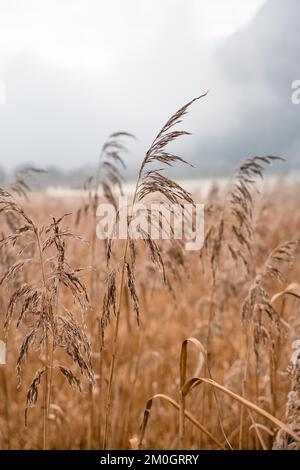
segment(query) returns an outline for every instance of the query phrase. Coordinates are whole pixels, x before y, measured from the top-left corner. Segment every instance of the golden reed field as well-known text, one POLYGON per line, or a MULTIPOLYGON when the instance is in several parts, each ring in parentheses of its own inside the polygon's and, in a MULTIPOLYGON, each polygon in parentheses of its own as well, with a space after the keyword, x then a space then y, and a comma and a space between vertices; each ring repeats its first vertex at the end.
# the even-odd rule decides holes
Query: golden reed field
POLYGON ((300 287, 299 250, 300 228, 300 186, 280 176, 276 184, 268 185, 263 177, 268 166, 284 172, 285 161, 273 156, 251 156, 233 171, 226 190, 214 184, 204 198, 200 191, 192 195, 164 173, 163 168, 185 164, 181 158, 170 152, 168 144, 186 134, 179 125, 192 102, 182 108, 168 120, 142 160, 132 204, 158 199, 164 204, 205 203, 205 240, 202 250, 186 251, 181 240, 154 240, 148 232, 139 240, 100 241, 96 234, 96 207, 104 200, 116 205, 116 194, 120 192, 124 145, 134 136, 124 133, 113 134, 103 146, 97 174, 86 183, 83 198, 52 198, 42 193, 30 192, 24 179, 18 178, 0 190, 0 267, 1 359, 5 364, 0 365, 0 449, 300 449, 300 287))

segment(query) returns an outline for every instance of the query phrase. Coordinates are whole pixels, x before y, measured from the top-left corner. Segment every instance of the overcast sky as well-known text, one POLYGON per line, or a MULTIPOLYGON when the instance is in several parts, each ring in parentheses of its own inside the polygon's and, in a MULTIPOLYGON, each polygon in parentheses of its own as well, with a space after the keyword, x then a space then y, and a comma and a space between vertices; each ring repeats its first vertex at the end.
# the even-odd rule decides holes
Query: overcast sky
POLYGON ((190 29, 195 41, 200 42, 204 39, 210 42, 232 34, 238 29, 243 27, 253 17, 264 0, 190 0, 186 1, 168 0, 112 0, 108 1, 100 0, 1 0, 0 33, 0 49, 1 59, 10 58, 17 54, 36 54, 49 65, 62 68, 95 69, 107 73, 111 72, 122 60, 122 56, 146 54, 152 51, 155 38, 168 23, 181 22, 180 16, 190 19, 183 30, 184 36, 190 29))
MULTIPOLYGON (((0 105, 0 143, 1 165, 10 167, 23 162, 29 162, 41 167, 51 164, 66 167, 94 164, 104 139, 110 133, 120 129, 135 133, 140 140, 133 150, 130 165, 142 156, 144 150, 166 118, 188 100, 209 89, 209 97, 194 107, 186 125, 195 133, 183 150, 195 161, 202 149, 210 159, 210 152, 220 152, 216 157, 216 166, 222 159, 221 150, 241 121, 240 110, 246 106, 240 99, 245 93, 245 77, 237 78, 240 72, 231 75, 228 65, 232 59, 230 42, 232 38, 238 38, 254 21, 266 2, 259 0, 109 0, 0 0, 0 79, 6 88, 6 104, 0 105), (231 116, 223 117, 230 102, 231 116), (230 101, 226 95, 233 88, 235 92, 230 101)), ((211 161, 204 163, 204 154, 198 166, 214 170, 211 161)), ((236 50, 237 54, 245 61, 244 50, 236 50)), ((256 55, 256 49, 251 48, 250 62, 256 55)), ((242 151, 243 142, 238 141, 235 148, 242 151)), ((273 18, 269 18, 269 27, 272 31, 273 18)), ((262 44, 256 42, 255 47, 260 50, 262 44)))

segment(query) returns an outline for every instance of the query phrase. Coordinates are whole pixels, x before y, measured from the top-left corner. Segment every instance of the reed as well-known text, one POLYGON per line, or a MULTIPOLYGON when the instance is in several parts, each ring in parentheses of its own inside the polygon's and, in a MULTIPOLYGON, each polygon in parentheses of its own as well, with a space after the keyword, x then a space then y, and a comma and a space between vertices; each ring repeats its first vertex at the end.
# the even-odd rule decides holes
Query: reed
MULTIPOLYGON (((39 180, 39 170, 26 168, 0 191, 0 338, 7 353, 6 363, 0 365, 0 440, 0 449, 93 449, 105 448, 212 449, 294 449, 299 447, 299 338, 300 333, 299 242, 300 218, 298 205, 300 187, 281 178, 273 186, 263 176, 271 164, 284 164, 280 158, 272 156, 250 157, 235 170, 226 188, 214 184, 207 195, 201 194, 201 186, 191 194, 176 180, 168 176, 167 168, 188 163, 172 149, 175 141, 190 133, 178 129, 179 123, 202 96, 189 102, 169 118, 142 159, 130 205, 133 210, 127 220, 127 232, 131 230, 132 215, 138 212, 138 204, 142 202, 149 220, 151 202, 158 202, 166 209, 184 204, 205 203, 205 240, 203 248, 196 253, 184 250, 184 240, 176 240, 169 225, 171 239, 154 239, 151 232, 140 229, 140 240, 98 240, 96 233, 96 206, 104 200, 117 207, 117 196, 122 193, 127 144, 133 136, 125 132, 113 133, 103 145, 96 174, 85 183, 85 198, 56 200, 33 189, 29 179, 39 180)), ((162 235, 162 219, 157 215, 151 221, 162 235)), ((117 210, 115 226, 120 215, 117 210)))

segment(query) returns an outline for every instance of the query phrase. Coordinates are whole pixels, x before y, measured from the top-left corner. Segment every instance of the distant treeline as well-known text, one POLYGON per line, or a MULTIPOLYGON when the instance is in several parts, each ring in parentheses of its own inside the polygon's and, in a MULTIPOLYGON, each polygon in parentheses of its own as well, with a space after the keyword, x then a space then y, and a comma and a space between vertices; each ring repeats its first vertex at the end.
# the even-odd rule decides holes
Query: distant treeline
POLYGON ((27 174, 26 169, 30 168, 30 165, 17 166, 14 170, 9 172, 0 167, 0 185, 8 184, 10 182, 24 175, 31 187, 40 188, 51 186, 70 186, 76 188, 81 188, 86 180, 96 172, 96 167, 88 166, 84 166, 77 168, 65 170, 53 166, 46 168, 36 168, 43 171, 37 173, 29 171, 27 174))

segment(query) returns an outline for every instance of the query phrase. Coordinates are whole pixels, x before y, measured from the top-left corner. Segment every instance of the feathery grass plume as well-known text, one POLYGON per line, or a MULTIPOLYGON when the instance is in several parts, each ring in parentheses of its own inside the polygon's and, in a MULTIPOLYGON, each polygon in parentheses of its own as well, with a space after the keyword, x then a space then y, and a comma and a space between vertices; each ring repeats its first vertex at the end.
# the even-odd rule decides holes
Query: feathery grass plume
POLYGON ((257 183, 258 178, 263 179, 263 173, 265 166, 270 164, 275 161, 282 161, 282 158, 274 156, 266 156, 262 157, 257 156, 249 158, 236 169, 234 173, 230 184, 225 196, 223 207, 215 206, 216 218, 208 229, 205 237, 203 251, 199 254, 203 264, 203 260, 207 255, 210 263, 212 280, 211 295, 211 303, 209 311, 209 322, 207 338, 207 345, 208 355, 210 355, 210 349, 211 323, 213 322, 215 314, 213 304, 213 299, 217 284, 217 279, 221 266, 226 266, 228 263, 228 257, 232 259, 237 268, 243 268, 248 276, 252 274, 255 270, 253 256, 254 232, 254 194, 258 192, 257 183))
MULTIPOLYGON (((174 130, 174 127, 181 123, 183 118, 187 113, 191 105, 196 101, 206 96, 207 92, 189 102, 181 108, 167 121, 154 140, 147 152, 142 162, 139 172, 132 204, 132 213, 134 213, 136 203, 140 202, 147 203, 147 197, 154 194, 162 196, 161 204, 165 205, 170 209, 172 204, 180 207, 185 203, 194 204, 191 194, 173 180, 162 174, 165 167, 171 167, 176 163, 182 163, 189 164, 182 157, 169 152, 166 150, 167 145, 182 136, 191 135, 188 131, 174 130), (164 165, 164 168, 152 168, 154 164, 164 165)), ((124 273, 126 268, 126 274, 128 287, 133 303, 134 309, 138 317, 138 301, 134 279, 134 266, 135 262, 127 262, 127 254, 128 246, 133 255, 131 258, 135 260, 136 254, 135 241, 131 240, 126 246, 126 251, 124 261, 124 273)), ((164 263, 159 245, 155 240, 151 238, 151 234, 140 227, 138 229, 144 243, 149 250, 151 260, 160 270, 162 274, 164 282, 167 283, 164 263)), ((158 228, 161 228, 161 219, 151 216, 147 208, 148 218, 150 224, 158 224, 158 228)), ((173 251, 168 251, 170 255, 176 249, 178 254, 180 250, 180 243, 173 239, 173 251)), ((112 245, 108 243, 107 258, 108 264, 110 260, 112 245)), ((127 224, 129 230, 130 217, 127 224)))
MULTIPOLYGON (((157 164, 162 164, 166 167, 171 167, 177 162, 187 163, 183 158, 166 150, 167 145, 182 136, 190 134, 186 131, 174 130, 174 127, 180 123, 192 104, 207 95, 205 94, 192 100, 181 108, 167 121, 154 140, 147 152, 143 160, 139 171, 132 203, 132 214, 134 214, 135 206, 136 202, 145 202, 146 197, 155 193, 160 194, 165 202, 178 205, 182 205, 186 202, 194 204, 190 193, 189 193, 176 182, 162 174, 162 168, 156 169, 151 166, 157 164)), ((134 263, 128 263, 128 250, 132 251, 132 244, 130 244, 128 238, 130 235, 130 216, 127 222, 127 235, 121 265, 119 269, 120 277, 117 302, 116 321, 113 338, 113 346, 107 395, 103 446, 106 450, 108 437, 111 402, 112 387, 116 357, 120 316, 121 307, 125 282, 127 282, 127 286, 137 318, 139 322, 139 306, 137 292, 134 280, 134 263)), ((140 233, 146 245, 150 250, 150 255, 154 263, 158 265, 163 273, 164 281, 165 277, 164 265, 158 244, 151 237, 151 233, 141 233, 140 233)), ((109 243, 108 254, 108 259, 110 256, 111 246, 109 243)), ((105 308, 102 315, 106 315, 105 308)))
POLYGON ((183 276, 189 277, 188 265, 182 244, 179 240, 177 244, 173 244, 167 248, 166 252, 164 253, 163 257, 166 258, 165 264, 166 268, 172 275, 174 280, 181 282, 183 276))
POLYGON ((258 192, 257 183, 257 178, 263 179, 263 173, 265 166, 282 158, 274 156, 268 156, 260 157, 257 156, 249 158, 236 169, 234 173, 225 196, 223 207, 216 206, 217 221, 212 224, 207 231, 204 242, 204 247, 200 256, 203 263, 203 257, 208 256, 211 268, 211 303, 209 311, 209 324, 207 340, 208 355, 210 355, 210 337, 211 323, 213 322, 215 314, 213 304, 213 299, 217 285, 217 278, 222 266, 228 266, 228 259, 232 259, 237 268, 243 268, 248 276, 252 274, 255 269, 252 250, 254 242, 254 193, 258 192))
MULTIPOLYGON (((293 342, 292 348, 294 349, 291 359, 289 369, 291 380, 291 390, 288 395, 286 406, 285 418, 291 430, 298 434, 300 441, 300 339, 293 342)), ((273 447, 274 450, 300 450, 300 442, 295 440, 282 429, 277 432, 274 442, 273 447)))
POLYGON ((226 195, 223 207, 219 212, 220 214, 218 223, 210 227, 205 237, 204 247, 208 250, 210 258, 213 281, 215 285, 218 271, 220 267, 222 256, 227 257, 229 254, 237 266, 242 265, 250 275, 253 271, 253 256, 252 249, 254 241, 254 213, 255 193, 258 193, 257 180, 262 179, 265 166, 277 161, 285 161, 281 157, 273 156, 254 157, 249 158, 236 169, 234 173, 226 195))
POLYGON ((95 176, 88 177, 84 184, 83 189, 87 195, 86 200, 81 207, 77 210, 76 217, 76 225, 78 225, 82 216, 87 216, 90 211, 95 216, 96 211, 99 201, 99 190, 101 187, 104 198, 116 208, 117 207, 116 196, 116 191, 122 195, 123 193, 123 183, 124 179, 121 171, 126 169, 124 158, 124 155, 128 150, 123 140, 128 138, 135 139, 134 135, 124 131, 120 131, 110 135, 103 145, 100 154, 97 168, 95 176))
POLYGON ((235 244, 231 247, 229 244, 228 248, 234 260, 241 258, 247 269, 251 273, 252 251, 252 244, 254 241, 254 207, 253 192, 258 191, 257 186, 257 178, 263 179, 263 174, 265 166, 277 161, 285 161, 281 157, 273 156, 267 156, 261 157, 257 156, 247 159, 236 171, 234 177, 234 183, 230 192, 230 209, 233 219, 231 230, 233 236, 235 240, 235 244))
POLYGON ((127 169, 124 161, 123 154, 127 152, 127 148, 122 141, 122 139, 127 138, 135 139, 135 135, 122 131, 111 134, 103 146, 101 152, 96 177, 96 191, 99 185, 102 187, 105 198, 116 207, 116 202, 114 194, 114 188, 117 187, 120 194, 123 194, 122 184, 123 178, 121 171, 127 169))
POLYGON ((139 317, 140 313, 139 306, 139 301, 136 290, 135 283, 133 267, 133 265, 131 265, 127 261, 126 264, 127 284, 131 300, 132 300, 133 308, 136 315, 137 324, 139 325, 139 317))
POLYGON ((43 447, 47 448, 47 427, 51 395, 52 375, 54 370, 59 370, 72 386, 80 383, 72 371, 63 366, 56 367, 54 363, 54 355, 56 350, 63 349, 85 378, 92 383, 94 379, 91 367, 89 342, 83 330, 76 321, 70 311, 65 315, 65 309, 61 302, 59 293, 60 289, 65 289, 70 293, 74 303, 74 309, 84 313, 88 307, 87 291, 79 276, 80 271, 72 268, 66 258, 66 241, 69 237, 75 240, 76 236, 67 228, 62 228, 61 224, 66 215, 58 219, 53 218, 53 222, 46 227, 39 228, 18 203, 16 203, 9 193, 0 190, 0 213, 7 212, 12 212, 20 218, 21 227, 1 241, 1 246, 9 244, 16 248, 23 237, 36 245, 36 251, 33 258, 19 260, 10 266, 1 278, 0 284, 9 284, 15 274, 26 267, 30 279, 11 293, 4 323, 6 334, 16 317, 16 328, 26 332, 20 348, 17 364, 17 372, 18 386, 21 386, 21 378, 22 368, 31 351, 38 351, 45 364, 44 368, 37 371, 28 391, 25 415, 27 419, 27 408, 35 405, 37 398, 42 375, 45 375, 44 398, 43 447), (40 279, 33 279, 33 274, 37 275, 36 264, 40 270, 40 279), (31 325, 28 333, 28 323, 29 319, 31 325))
MULTIPOLYGON (((251 343, 255 354, 256 362, 256 396, 258 393, 258 385, 259 381, 258 370, 258 366, 263 357, 259 354, 261 346, 269 346, 269 352, 270 384, 273 413, 276 413, 276 350, 283 333, 283 324, 279 314, 272 305, 272 299, 267 286, 269 280, 283 282, 284 278, 284 269, 292 266, 298 244, 298 241, 289 241, 280 245, 271 252, 261 270, 256 276, 250 287, 247 297, 242 306, 242 320, 246 327, 247 335, 247 357, 244 374, 243 389, 244 394, 249 371, 250 353, 251 343)), ((241 436, 242 432, 243 419, 241 417, 241 436)))
POLYGON ((101 323, 101 329, 102 347, 104 342, 104 332, 106 328, 110 321, 111 315, 116 315, 116 271, 112 270, 108 275, 106 279, 107 288, 106 289, 103 300, 102 312, 101 323))
MULTIPOLYGON (((223 207, 216 206, 217 219, 209 228, 205 236, 203 253, 199 253, 203 263, 204 256, 209 257, 211 276, 211 295, 208 316, 208 328, 206 342, 206 346, 208 354, 208 361, 211 362, 211 347, 212 330, 216 316, 214 299, 218 288, 218 279, 222 266, 228 267, 228 260, 232 260, 240 279, 242 272, 245 279, 255 275, 255 266, 253 253, 255 228, 254 223, 255 195, 258 191, 257 180, 262 179, 265 166, 282 159, 275 156, 254 157, 249 158, 236 169, 225 195, 223 207)), ((260 289, 259 293, 262 305, 266 305, 264 292, 260 289)), ((242 437, 243 421, 243 416, 241 416, 241 428, 240 434, 242 437)), ((245 368, 245 377, 248 373, 248 359, 245 368)), ((241 415, 245 412, 241 407, 241 415)), ((244 380, 244 389, 246 380, 244 380)))
POLYGON ((174 181, 166 177, 162 173, 162 169, 147 169, 148 165, 155 163, 163 164, 170 167, 179 162, 188 164, 183 158, 166 151, 167 145, 182 136, 191 134, 186 131, 172 130, 175 126, 182 122, 182 118, 186 115, 191 105, 196 101, 206 96, 206 93, 192 100, 181 108, 167 121, 154 140, 147 152, 140 168, 136 190, 136 200, 141 201, 148 195, 158 192, 164 196, 169 201, 174 204, 186 202, 193 203, 191 195, 174 181))
MULTIPOLYGON (((103 145, 100 154, 97 169, 95 176, 88 178, 84 187, 87 197, 82 206, 78 209, 75 222, 76 226, 80 223, 81 218, 89 216, 89 249, 90 271, 89 288, 90 306, 91 312, 89 326, 92 332, 97 328, 97 336, 95 336, 95 347, 98 351, 99 357, 98 365, 99 385, 100 390, 102 386, 102 353, 104 337, 103 332, 109 316, 110 309, 109 305, 111 294, 109 293, 104 296, 104 309, 102 317, 98 314, 94 315, 96 307, 95 301, 97 285, 96 281, 100 276, 100 269, 97 267, 101 265, 98 256, 98 252, 96 242, 96 213, 100 198, 99 190, 102 190, 102 195, 107 202, 113 205, 116 210, 117 206, 117 194, 123 195, 122 185, 123 181, 122 171, 126 168, 124 160, 124 155, 127 151, 127 146, 123 143, 128 139, 136 137, 127 132, 116 132, 111 134, 103 145)), ((90 406, 90 430, 94 419, 94 411, 92 406, 90 406)), ((89 430, 87 441, 87 447, 90 448, 91 434, 89 430)), ((91 385, 89 391, 89 402, 93 401, 92 395, 93 393, 91 385)), ((100 430, 101 424, 99 420, 98 430, 100 430)), ((106 241, 105 246, 109 245, 106 241)))
POLYGON ((252 322, 253 345, 257 360, 259 356, 259 345, 268 343, 273 350, 275 339, 281 333, 282 327, 279 314, 272 305, 271 298, 267 288, 268 281, 278 281, 282 283, 285 279, 284 274, 284 269, 292 267, 298 245, 298 241, 288 241, 280 245, 271 252, 260 272, 256 276, 249 290, 248 295, 243 304, 242 309, 242 320, 246 323, 252 322))

